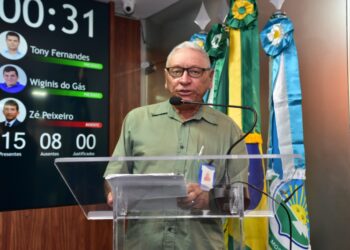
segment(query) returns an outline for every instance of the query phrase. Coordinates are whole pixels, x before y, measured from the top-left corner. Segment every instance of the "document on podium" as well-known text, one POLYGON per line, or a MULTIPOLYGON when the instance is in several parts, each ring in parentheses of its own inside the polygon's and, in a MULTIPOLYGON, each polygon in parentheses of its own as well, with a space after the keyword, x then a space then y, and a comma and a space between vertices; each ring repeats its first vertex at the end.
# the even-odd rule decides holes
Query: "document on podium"
POLYGON ((156 208, 165 209, 177 208, 176 198, 185 197, 187 196, 186 183, 183 175, 177 175, 173 173, 160 174, 114 174, 106 176, 106 179, 112 188, 114 187, 118 194, 127 204, 128 211, 137 210, 148 210, 156 208))

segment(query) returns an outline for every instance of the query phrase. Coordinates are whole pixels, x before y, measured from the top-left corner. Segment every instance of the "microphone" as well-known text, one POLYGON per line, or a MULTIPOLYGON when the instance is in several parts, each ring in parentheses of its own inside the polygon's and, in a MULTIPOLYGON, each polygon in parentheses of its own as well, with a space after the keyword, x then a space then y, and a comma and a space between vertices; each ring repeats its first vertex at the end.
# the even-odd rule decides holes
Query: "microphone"
POLYGON ((177 96, 172 96, 169 100, 170 104, 177 106, 184 104, 184 101, 182 100, 183 99, 177 96))
MULTIPOLYGON (((201 105, 212 106, 218 106, 232 108, 236 108, 246 110, 248 110, 252 112, 254 116, 254 120, 251 128, 236 141, 230 146, 225 155, 230 155, 234 147, 248 136, 248 134, 252 132, 256 125, 257 121, 257 114, 256 110, 249 106, 228 105, 222 104, 205 103, 196 101, 184 100, 177 96, 172 96, 169 100, 170 104, 177 106, 185 104, 201 105)), ((230 182, 230 178, 227 164, 225 164, 224 176, 225 180, 224 185, 216 186, 213 191, 214 192, 214 196, 217 202, 217 204, 221 209, 223 211, 229 211, 229 199, 232 194, 230 194, 231 187, 230 182)), ((250 200, 249 197, 249 193, 245 188, 244 192, 245 204, 244 203, 245 210, 249 205, 250 200)), ((211 160, 208 164, 212 164, 211 160)))
POLYGON ((240 138, 230 146, 230 147, 226 153, 226 155, 229 155, 234 147, 251 133, 255 127, 257 122, 257 112, 252 107, 248 106, 229 105, 221 104, 206 103, 194 101, 184 100, 181 98, 177 96, 172 96, 169 100, 170 104, 171 104, 175 106, 179 106, 183 104, 205 105, 208 106, 218 106, 222 107, 235 108, 247 110, 253 112, 254 117, 254 121, 250 129, 240 138))

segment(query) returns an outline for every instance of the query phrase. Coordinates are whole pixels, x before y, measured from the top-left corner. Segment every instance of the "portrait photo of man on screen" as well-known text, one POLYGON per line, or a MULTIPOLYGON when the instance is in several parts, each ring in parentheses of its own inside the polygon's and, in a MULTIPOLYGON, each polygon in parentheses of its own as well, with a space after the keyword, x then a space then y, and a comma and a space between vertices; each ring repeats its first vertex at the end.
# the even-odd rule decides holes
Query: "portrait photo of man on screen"
POLYGON ((18 117, 20 113, 19 108, 19 104, 13 99, 9 99, 4 103, 3 107, 2 112, 5 118, 6 119, 2 122, 0 122, 0 126, 2 129, 6 128, 10 128, 15 127, 21 124, 22 123, 18 118, 18 117))
POLYGON ((2 72, 3 82, 0 83, 0 89, 7 93, 17 93, 21 91, 25 88, 25 84, 21 83, 19 77, 19 72, 17 68, 15 66, 11 65, 6 65, 5 67, 4 65, 2 72))
POLYGON ((23 58, 26 53, 27 49, 27 44, 24 38, 18 33, 14 31, 8 31, 3 34, 0 36, 5 38, 2 38, 2 40, 6 41, 1 43, 3 48, 1 51, 1 55, 10 60, 18 60, 22 58, 23 58))

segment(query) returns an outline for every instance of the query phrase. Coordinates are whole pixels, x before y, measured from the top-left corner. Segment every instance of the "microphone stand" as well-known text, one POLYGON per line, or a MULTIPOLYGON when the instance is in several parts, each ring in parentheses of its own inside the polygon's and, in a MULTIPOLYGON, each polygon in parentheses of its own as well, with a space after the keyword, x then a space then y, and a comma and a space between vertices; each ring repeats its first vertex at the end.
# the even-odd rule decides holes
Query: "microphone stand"
MULTIPOLYGON (((231 186, 229 173, 228 170, 227 162, 225 162, 224 179, 225 177, 224 184, 216 185, 210 192, 212 193, 209 195, 213 195, 217 205, 221 211, 228 213, 232 213, 230 201, 235 199, 235 193, 231 186)), ((183 100, 178 97, 170 97, 170 103, 174 105, 189 104, 215 106, 234 108, 244 109, 253 112, 254 120, 253 124, 249 130, 235 142, 231 145, 229 149, 227 150, 226 155, 230 155, 235 146, 246 138, 248 134, 252 132, 256 125, 258 116, 256 110, 251 107, 247 106, 229 105, 219 104, 205 103, 194 101, 189 101, 183 100)), ((243 187, 244 203, 244 209, 248 208, 250 202, 249 193, 247 189, 243 187)), ((211 161, 209 164, 213 163, 211 161)))
MULTIPOLYGON (((224 174, 225 178, 225 183, 221 185, 217 185, 210 191, 209 195, 214 196, 217 205, 221 211, 226 213, 233 214, 232 213, 230 201, 237 199, 237 194, 231 186, 228 170, 227 161, 225 164, 225 170, 224 174)), ((244 134, 244 135, 231 145, 226 154, 226 155, 230 155, 233 148, 251 133, 255 127, 257 122, 257 112, 252 108, 248 106, 227 105, 219 104, 214 104, 204 103, 193 101, 185 101, 178 97, 174 96, 169 100, 172 105, 191 104, 203 105, 216 106, 236 108, 244 109, 252 111, 254 115, 254 121, 252 126, 247 133, 244 134)), ((285 211, 288 217, 290 234, 289 235, 289 249, 292 250, 292 224, 291 217, 286 204, 289 200, 302 185, 298 186, 291 194, 291 195, 281 202, 276 201, 273 197, 251 184, 245 182, 237 181, 232 185, 239 184, 246 185, 261 193, 265 195, 281 206, 285 211)), ((244 201, 244 208, 238 204, 238 213, 243 211, 248 208, 250 202, 248 190, 245 188, 243 188, 244 201)), ((238 200, 238 202, 243 199, 241 196, 238 200)), ((242 219, 243 215, 239 214, 242 219)), ((211 161, 209 164, 213 163, 211 161)))

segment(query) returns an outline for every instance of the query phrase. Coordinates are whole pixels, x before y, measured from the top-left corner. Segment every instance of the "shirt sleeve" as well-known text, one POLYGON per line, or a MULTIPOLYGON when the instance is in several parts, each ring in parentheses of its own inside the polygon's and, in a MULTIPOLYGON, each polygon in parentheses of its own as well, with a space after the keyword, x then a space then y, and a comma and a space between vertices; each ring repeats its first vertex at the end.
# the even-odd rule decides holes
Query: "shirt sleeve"
POLYGON ((132 115, 129 113, 126 117, 123 122, 122 128, 118 142, 116 146, 112 155, 113 158, 111 160, 108 164, 105 171, 104 176, 105 177, 108 175, 112 174, 123 173, 127 174, 132 172, 132 169, 133 163, 129 161, 119 161, 115 159, 114 158, 126 156, 132 156, 132 140, 131 136, 132 132, 132 115))

